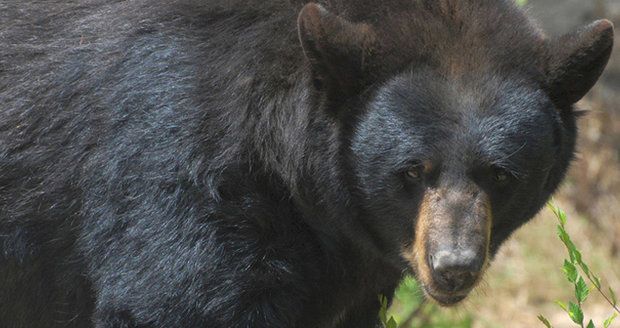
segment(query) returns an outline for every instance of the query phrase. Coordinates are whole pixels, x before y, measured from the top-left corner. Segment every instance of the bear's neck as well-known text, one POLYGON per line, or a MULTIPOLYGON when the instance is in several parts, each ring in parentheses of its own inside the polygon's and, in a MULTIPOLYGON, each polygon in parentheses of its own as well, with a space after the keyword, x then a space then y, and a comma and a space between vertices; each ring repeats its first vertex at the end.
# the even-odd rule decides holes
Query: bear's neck
MULTIPOLYGON (((313 91, 308 73, 300 71, 292 83, 279 94, 267 99, 262 99, 261 106, 254 109, 259 115, 250 140, 253 140, 254 153, 258 155, 265 172, 276 175, 277 179, 284 183, 289 194, 302 218, 330 247, 343 248, 352 248, 365 254, 373 253, 379 255, 376 245, 371 235, 360 224, 357 207, 349 187, 344 160, 344 148, 340 128, 335 120, 313 103, 313 91)), ((258 90, 255 94, 265 94, 258 90)))

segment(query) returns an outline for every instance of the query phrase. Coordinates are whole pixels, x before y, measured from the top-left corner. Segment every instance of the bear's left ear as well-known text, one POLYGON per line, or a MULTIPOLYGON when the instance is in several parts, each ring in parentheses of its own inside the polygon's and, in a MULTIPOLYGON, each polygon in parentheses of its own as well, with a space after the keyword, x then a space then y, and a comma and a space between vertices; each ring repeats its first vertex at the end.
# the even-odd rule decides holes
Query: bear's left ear
POLYGON ((581 99, 594 85, 603 71, 610 56, 613 46, 614 33, 613 24, 607 20, 598 20, 585 27, 551 41, 548 66, 548 91, 553 101, 562 109, 572 105, 581 99))
POLYGON ((374 33, 369 25, 353 23, 330 12, 320 5, 315 3, 308 3, 302 9, 298 18, 298 27, 299 37, 304 53, 310 64, 312 71, 315 86, 319 89, 329 89, 345 91, 361 80, 365 72, 367 63, 374 41, 374 33))

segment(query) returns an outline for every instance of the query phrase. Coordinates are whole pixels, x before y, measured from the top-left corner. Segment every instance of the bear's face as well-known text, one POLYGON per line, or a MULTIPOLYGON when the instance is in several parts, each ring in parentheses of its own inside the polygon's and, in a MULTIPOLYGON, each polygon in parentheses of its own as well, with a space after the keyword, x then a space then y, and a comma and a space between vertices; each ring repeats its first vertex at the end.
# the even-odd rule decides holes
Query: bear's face
MULTIPOLYGON (((386 259, 403 268, 411 268, 429 295, 443 305, 452 305, 463 299, 479 281, 491 258, 509 235, 537 213, 561 181, 573 156, 576 131, 573 106, 595 83, 605 66, 613 48, 613 26, 609 21, 601 20, 559 38, 547 40, 511 2, 491 2, 480 8, 475 1, 408 1, 399 11, 353 23, 313 3, 307 4, 298 17, 299 40, 306 56, 317 108, 328 112, 342 129, 348 179, 361 214, 358 220, 386 259), (502 24, 497 23, 498 16, 502 16, 502 24)), ((349 14, 354 17, 391 12, 386 8, 349 14)))
POLYGON ((350 164, 358 184, 357 189, 365 213, 364 224, 375 237, 385 253, 405 260, 423 285, 427 293, 442 304, 452 304, 463 299, 479 280, 490 258, 512 231, 532 217, 549 195, 550 170, 565 168, 569 159, 559 156, 562 124, 559 113, 545 93, 520 79, 500 79, 490 76, 473 76, 460 81, 444 79, 430 68, 415 68, 410 72, 396 76, 379 88, 369 102, 365 111, 359 118, 352 136, 350 164))

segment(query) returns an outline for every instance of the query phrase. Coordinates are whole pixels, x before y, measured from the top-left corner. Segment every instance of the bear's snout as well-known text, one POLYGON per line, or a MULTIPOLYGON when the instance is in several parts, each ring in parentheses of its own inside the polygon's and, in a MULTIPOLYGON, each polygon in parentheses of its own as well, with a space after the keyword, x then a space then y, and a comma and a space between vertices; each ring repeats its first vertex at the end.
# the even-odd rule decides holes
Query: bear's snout
POLYGON ((473 186, 467 188, 443 188, 427 191, 421 203, 415 227, 415 239, 412 248, 405 252, 405 257, 409 262, 427 294, 439 303, 446 306, 453 305, 464 299, 480 280, 488 262, 488 253, 492 222, 492 217, 488 195, 473 186))
POLYGON ((430 254, 428 260, 428 264, 431 271, 432 277, 439 289, 449 292, 459 293, 457 292, 467 291, 472 288, 478 277, 482 268, 484 254, 481 254, 473 249, 442 249, 430 254))

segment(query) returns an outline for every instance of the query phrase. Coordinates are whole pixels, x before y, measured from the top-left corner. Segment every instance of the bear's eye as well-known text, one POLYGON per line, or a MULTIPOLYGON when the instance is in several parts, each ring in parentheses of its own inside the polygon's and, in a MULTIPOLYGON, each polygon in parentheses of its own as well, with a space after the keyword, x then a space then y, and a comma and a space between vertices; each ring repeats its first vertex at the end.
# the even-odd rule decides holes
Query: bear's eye
POLYGON ((501 185, 506 184, 509 180, 511 176, 506 170, 498 167, 494 167, 496 168, 493 168, 493 180, 497 183, 501 185))
POLYGON ((421 179, 423 172, 423 166, 421 165, 414 165, 407 169, 406 174, 407 178, 411 180, 417 180, 421 179))

